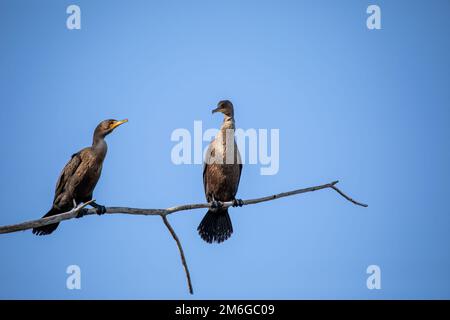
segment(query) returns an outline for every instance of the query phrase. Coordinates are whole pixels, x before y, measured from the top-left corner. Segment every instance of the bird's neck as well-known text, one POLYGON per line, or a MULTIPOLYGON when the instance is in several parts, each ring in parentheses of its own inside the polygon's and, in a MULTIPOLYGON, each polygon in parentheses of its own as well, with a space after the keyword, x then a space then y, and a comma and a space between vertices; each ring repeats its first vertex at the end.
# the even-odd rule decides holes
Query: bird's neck
POLYGON ((99 137, 95 135, 94 135, 92 147, 92 149, 99 157, 102 161, 105 157, 107 152, 107 144, 104 138, 105 137, 99 137))
POLYGON ((216 143, 219 143, 220 149, 224 151, 223 152, 225 155, 225 150, 227 150, 227 145, 230 143, 234 143, 234 137, 235 123, 234 118, 229 116, 225 116, 223 123, 216 137, 216 143))
POLYGON ((230 130, 234 130, 235 128, 235 121, 233 117, 225 115, 223 123, 221 127, 221 131, 230 130))

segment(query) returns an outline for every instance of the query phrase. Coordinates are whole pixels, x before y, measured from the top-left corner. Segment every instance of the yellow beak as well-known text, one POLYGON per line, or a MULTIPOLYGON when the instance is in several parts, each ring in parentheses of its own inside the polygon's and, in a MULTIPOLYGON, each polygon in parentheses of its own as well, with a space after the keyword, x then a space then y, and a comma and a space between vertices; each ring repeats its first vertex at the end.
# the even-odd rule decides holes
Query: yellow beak
POLYGON ((129 119, 123 119, 125 120, 117 121, 111 125, 110 129, 114 129, 119 126, 129 121, 127 120, 129 119))

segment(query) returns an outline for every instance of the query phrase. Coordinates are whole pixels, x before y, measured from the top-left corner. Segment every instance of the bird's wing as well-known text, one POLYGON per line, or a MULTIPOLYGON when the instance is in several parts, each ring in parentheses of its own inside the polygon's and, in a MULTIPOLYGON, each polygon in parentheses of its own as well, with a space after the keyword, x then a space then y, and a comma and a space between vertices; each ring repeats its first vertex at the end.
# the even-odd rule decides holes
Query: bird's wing
POLYGON ((81 152, 80 152, 73 154, 71 158, 67 164, 65 166, 60 174, 60 175, 56 184, 55 193, 55 198, 64 191, 64 188, 67 182, 70 178, 76 171, 80 165, 82 161, 81 156, 81 152))
MULTIPOLYGON (((205 159, 203 167, 203 178, 204 190, 206 197, 207 195, 207 175, 206 175, 209 165, 208 165, 210 161, 211 155, 213 151, 214 146, 213 145, 214 140, 212 140, 208 147, 207 151, 206 152, 205 159)), ((208 200, 209 202, 209 199, 208 200)))
POLYGON ((237 191, 240 181, 242 170, 243 166, 241 162, 239 165, 239 172, 237 180, 236 192, 237 194, 237 191))
POLYGON ((68 178, 69 186, 71 190, 76 190, 79 185, 87 176, 92 168, 95 167, 96 161, 95 163, 95 158, 92 154, 88 149, 84 149, 80 154, 81 161, 80 165, 76 168, 75 172, 68 178))
POLYGON ((234 197, 237 193, 237 191, 239 186, 242 170, 243 166, 241 156, 238 148, 236 142, 235 144, 235 149, 237 153, 237 159, 239 166, 239 170, 236 182, 236 189, 235 187, 236 193, 235 191, 234 197))

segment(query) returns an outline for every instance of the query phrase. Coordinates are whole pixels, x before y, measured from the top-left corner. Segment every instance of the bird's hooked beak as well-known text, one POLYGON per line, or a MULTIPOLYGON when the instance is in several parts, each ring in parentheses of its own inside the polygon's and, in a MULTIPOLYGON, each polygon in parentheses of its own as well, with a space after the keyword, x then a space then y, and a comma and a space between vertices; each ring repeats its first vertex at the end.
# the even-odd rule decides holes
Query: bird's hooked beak
POLYGON ((220 107, 218 107, 212 110, 212 114, 219 112, 223 111, 222 110, 222 108, 220 107))
POLYGON ((112 130, 125 123, 128 122, 128 119, 124 119, 124 120, 117 121, 115 122, 110 126, 110 130, 112 130))

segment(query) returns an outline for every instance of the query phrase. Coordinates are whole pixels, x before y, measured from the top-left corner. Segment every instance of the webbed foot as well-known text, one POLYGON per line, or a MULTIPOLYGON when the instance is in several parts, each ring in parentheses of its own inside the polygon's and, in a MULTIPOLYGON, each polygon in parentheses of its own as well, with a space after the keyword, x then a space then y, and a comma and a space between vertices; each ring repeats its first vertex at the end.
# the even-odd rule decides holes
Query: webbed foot
POLYGON ((106 207, 102 205, 98 205, 95 209, 96 209, 96 213, 99 215, 102 215, 106 213, 106 207))
POLYGON ((233 205, 231 206, 236 207, 241 207, 245 204, 244 203, 242 199, 234 199, 233 201, 233 205))
POLYGON ((107 211, 105 206, 97 204, 98 203, 93 202, 90 204, 94 209, 95 207, 96 212, 98 215, 102 215, 106 213, 106 211, 107 211))
POLYGON ((87 215, 88 209, 84 208, 83 208, 79 210, 75 218, 82 218, 86 213, 87 215))
POLYGON ((212 201, 211 202, 211 209, 218 209, 222 207, 223 206, 222 202, 214 200, 212 201))

